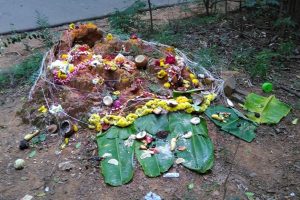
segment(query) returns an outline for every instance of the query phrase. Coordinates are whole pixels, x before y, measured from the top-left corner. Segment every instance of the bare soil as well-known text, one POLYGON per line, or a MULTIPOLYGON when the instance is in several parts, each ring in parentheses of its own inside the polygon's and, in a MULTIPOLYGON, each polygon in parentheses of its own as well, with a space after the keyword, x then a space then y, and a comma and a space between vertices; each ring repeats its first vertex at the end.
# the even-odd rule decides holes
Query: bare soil
MULTIPOLYGON (((219 130, 211 121, 207 120, 208 124, 209 134, 215 146, 215 165, 209 173, 201 175, 188 170, 180 166, 173 167, 170 171, 179 172, 180 178, 146 178, 137 162, 133 182, 120 187, 112 187, 105 184, 99 169, 99 161, 97 161, 97 147, 93 139, 95 132, 80 128, 78 133, 70 139, 70 144, 60 153, 59 148, 62 138, 57 134, 47 135, 47 139, 35 147, 22 151, 18 148, 20 140, 31 131, 32 127, 23 123, 18 114, 26 100, 30 87, 25 85, 2 91, 0 98, 0 150, 1 154, 0 161, 0 200, 22 199, 27 193, 37 199, 142 199, 150 190, 165 199, 210 199, 214 200, 223 199, 247 199, 245 192, 254 192, 254 199, 300 199, 300 123, 292 125, 292 120, 300 117, 299 104, 299 98, 281 89, 275 89, 274 94, 281 100, 293 106, 292 112, 278 124, 273 126, 260 125, 258 129, 256 139, 251 143, 247 143, 219 130), (62 171, 58 170, 58 164, 65 161, 71 161, 75 166, 69 171, 62 171), (18 158, 24 158, 27 164, 23 170, 15 170, 13 166, 14 162, 18 158), (29 159, 29 154, 34 148, 37 152, 35 157, 29 159), (80 148, 74 147, 78 142, 82 142, 80 148), (194 183, 194 188, 189 190, 188 185, 194 183)), ((298 82, 300 78, 300 65, 299 60, 284 61, 284 68, 271 71, 270 76, 280 84, 291 86, 298 82)), ((208 43, 212 43, 230 32, 221 31, 223 22, 205 26, 214 36, 213 40, 203 33, 196 31, 182 39, 190 42, 191 38, 205 38, 208 43)), ((250 78, 245 72, 239 72, 238 78, 239 86, 245 90, 262 94, 259 80, 254 81, 251 87, 245 82, 250 78)), ((15 54, 7 52, 6 56, 0 59, 1 67, 16 60, 8 55, 15 54)), ((230 37, 234 44, 247 41, 253 44, 253 38, 230 37)), ((24 57, 30 53, 16 47, 13 51, 17 50, 24 57)), ((186 47, 195 48, 194 44, 186 42, 186 47)), ((233 16, 242 18, 244 14, 233 14, 233 16)), ((64 30, 64 27, 60 27, 56 29, 64 30)), ((238 30, 234 25, 231 29, 238 30)), ((263 30, 259 29, 268 33, 269 29, 263 30)), ((255 26, 251 30, 257 30, 255 26)))

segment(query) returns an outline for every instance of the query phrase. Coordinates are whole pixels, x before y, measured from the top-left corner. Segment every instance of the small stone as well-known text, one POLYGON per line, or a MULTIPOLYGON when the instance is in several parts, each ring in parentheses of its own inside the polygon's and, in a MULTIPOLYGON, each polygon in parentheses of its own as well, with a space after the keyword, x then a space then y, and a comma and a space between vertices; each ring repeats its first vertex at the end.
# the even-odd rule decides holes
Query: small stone
POLYGON ((27 194, 20 200, 32 200, 33 198, 33 196, 27 194))
POLYGON ((71 161, 68 161, 60 163, 59 164, 58 166, 61 171, 69 171, 73 168, 75 168, 75 167, 74 163, 73 165, 71 161))
POLYGON ((253 172, 252 174, 251 172, 249 176, 252 177, 252 178, 257 176, 257 174, 253 172))
POLYGON ((216 190, 216 192, 215 190, 212 194, 212 196, 219 196, 220 194, 220 192, 216 190))
POLYGON ((25 161, 22 159, 17 159, 15 162, 14 167, 16 170, 20 170, 24 168, 25 165, 25 161))

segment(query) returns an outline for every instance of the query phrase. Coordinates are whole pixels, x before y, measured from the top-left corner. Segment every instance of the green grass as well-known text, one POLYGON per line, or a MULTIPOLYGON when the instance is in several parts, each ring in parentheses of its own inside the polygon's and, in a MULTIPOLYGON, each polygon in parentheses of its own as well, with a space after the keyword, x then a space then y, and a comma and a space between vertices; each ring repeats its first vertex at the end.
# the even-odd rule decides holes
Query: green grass
POLYGON ((24 83, 33 83, 38 74, 38 70, 43 57, 44 56, 40 53, 35 53, 30 56, 24 60, 24 61, 19 64, 15 65, 4 71, 0 71, 0 87, 2 88, 6 88, 12 86, 18 85, 24 83))

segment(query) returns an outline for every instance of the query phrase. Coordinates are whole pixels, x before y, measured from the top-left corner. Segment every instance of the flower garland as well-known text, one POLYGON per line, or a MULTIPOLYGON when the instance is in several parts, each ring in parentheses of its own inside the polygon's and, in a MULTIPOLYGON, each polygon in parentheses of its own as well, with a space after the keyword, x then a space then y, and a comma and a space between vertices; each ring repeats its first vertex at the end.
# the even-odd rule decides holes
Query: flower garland
MULTIPOLYGON (((113 125, 121 127, 126 127, 134 123, 134 121, 138 118, 152 113, 159 114, 165 113, 169 112, 184 111, 188 113, 191 113, 196 111, 193 105, 191 100, 184 96, 180 96, 175 99, 170 99, 166 100, 158 99, 151 100, 146 103, 140 108, 136 109, 134 113, 130 113, 126 116, 112 115, 106 115, 101 119, 100 115, 95 113, 91 115, 88 121, 90 122, 89 128, 97 131, 101 131, 103 124, 109 125, 113 125)), ((204 99, 198 111, 196 112, 204 112, 208 108, 210 104, 215 98, 216 94, 211 93, 211 94, 204 95, 204 99)))

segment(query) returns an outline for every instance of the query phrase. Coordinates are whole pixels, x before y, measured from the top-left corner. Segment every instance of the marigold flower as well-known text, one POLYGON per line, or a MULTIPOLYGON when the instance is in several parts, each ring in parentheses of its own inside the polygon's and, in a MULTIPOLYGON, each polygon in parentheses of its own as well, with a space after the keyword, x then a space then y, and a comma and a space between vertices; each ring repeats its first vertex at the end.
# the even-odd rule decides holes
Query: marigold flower
POLYGON ((113 36, 111 33, 108 33, 106 37, 106 40, 109 41, 113 40, 114 37, 113 36))
POLYGON ((196 79, 196 75, 192 73, 189 74, 190 79, 196 79))
POLYGON ((157 77, 160 79, 164 78, 167 74, 168 73, 164 70, 160 70, 157 74, 157 77))
POLYGON ((192 79, 192 83, 196 86, 199 85, 199 80, 197 79, 192 79))
POLYGON ((171 86, 172 85, 168 82, 164 83, 164 85, 165 88, 170 88, 171 86))
POLYGON ((75 25, 76 24, 72 23, 70 24, 69 25, 69 29, 71 30, 75 29, 75 25))
POLYGON ((45 113, 49 110, 43 105, 40 107, 39 107, 38 111, 42 113, 45 113))
POLYGON ((68 59, 68 54, 62 54, 61 57, 61 59, 65 60, 68 59))

